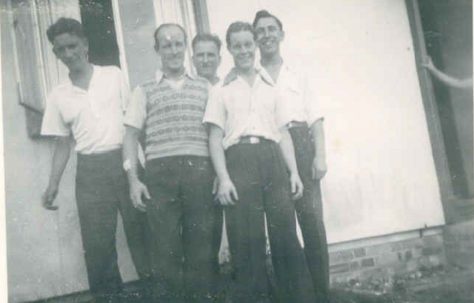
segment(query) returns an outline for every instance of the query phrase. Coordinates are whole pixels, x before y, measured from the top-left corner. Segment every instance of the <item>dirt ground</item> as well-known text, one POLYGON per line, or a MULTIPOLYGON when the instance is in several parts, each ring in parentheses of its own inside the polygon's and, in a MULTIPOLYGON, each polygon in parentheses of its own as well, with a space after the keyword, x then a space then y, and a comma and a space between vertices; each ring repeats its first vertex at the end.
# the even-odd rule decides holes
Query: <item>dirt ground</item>
POLYGON ((428 277, 424 279, 416 281, 408 281, 404 286, 385 294, 377 294, 348 289, 333 289, 332 294, 332 303, 474 303, 474 269, 466 269, 445 275, 428 277))

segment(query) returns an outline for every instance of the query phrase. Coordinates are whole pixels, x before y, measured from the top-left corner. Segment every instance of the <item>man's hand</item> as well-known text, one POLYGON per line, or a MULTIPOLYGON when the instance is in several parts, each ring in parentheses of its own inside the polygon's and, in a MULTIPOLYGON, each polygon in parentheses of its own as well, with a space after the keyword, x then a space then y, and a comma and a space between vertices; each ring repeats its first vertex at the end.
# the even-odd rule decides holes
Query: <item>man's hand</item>
POLYGON ((218 183, 217 198, 221 204, 221 205, 225 206, 230 205, 234 205, 235 203, 236 202, 233 202, 238 200, 238 195, 236 189, 234 185, 230 179, 228 179, 218 183))
POLYGON ((434 70, 435 68, 435 67, 430 56, 427 56, 424 60, 424 61, 421 65, 429 70, 434 70))
POLYGON ((147 199, 151 199, 151 197, 146 186, 141 182, 137 179, 137 180, 130 182, 130 197, 132 201, 134 207, 141 211, 145 212, 146 210, 146 206, 144 202, 143 201, 143 197, 147 199))
POLYGON ((53 203, 57 195, 58 191, 58 187, 56 186, 49 185, 44 193, 43 192, 42 199, 42 203, 43 207, 49 210, 53 210, 53 211, 58 209, 58 206, 53 205, 53 203))
POLYGON ((303 195, 304 187, 302 182, 298 174, 290 174, 290 178, 291 190, 292 198, 293 200, 297 200, 301 198, 303 195))
POLYGON ((315 180, 320 180, 325 176, 327 171, 327 167, 325 159, 324 159, 320 157, 315 157, 312 164, 312 178, 315 180))

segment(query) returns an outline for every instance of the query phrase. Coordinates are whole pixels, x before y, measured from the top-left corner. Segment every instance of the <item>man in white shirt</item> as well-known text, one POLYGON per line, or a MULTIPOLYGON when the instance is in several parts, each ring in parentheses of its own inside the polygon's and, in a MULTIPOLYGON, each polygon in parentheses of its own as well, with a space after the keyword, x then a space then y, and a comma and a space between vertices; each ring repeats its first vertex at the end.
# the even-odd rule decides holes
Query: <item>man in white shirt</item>
POLYGON ((254 68, 254 63, 256 47, 252 25, 242 22, 234 22, 229 26, 226 36, 227 47, 234 59, 236 75, 234 79, 213 91, 207 106, 204 121, 210 127, 209 142, 211 156, 218 179, 217 199, 226 207, 226 223, 235 277, 234 302, 270 302, 268 278, 266 274, 266 258, 265 215, 268 221, 268 230, 277 285, 283 295, 283 302, 314 302, 314 294, 304 256, 297 238, 293 204, 290 195, 296 199, 301 197, 303 189, 296 165, 292 141, 285 127, 286 121, 279 105, 277 92, 267 77, 254 68), (291 173, 288 177, 285 165, 291 173))
POLYGON ((297 164, 304 186, 305 191, 302 198, 295 202, 295 206, 305 245, 304 249, 317 297, 317 301, 323 303, 329 302, 329 272, 327 244, 325 229, 323 221, 323 213, 321 197, 320 181, 324 176, 327 170, 326 164, 323 125, 323 118, 320 104, 315 98, 305 76, 298 73, 285 62, 280 53, 280 44, 284 37, 283 26, 279 19, 265 10, 257 12, 253 24, 261 56, 261 65, 278 90, 285 108, 285 112, 289 121, 288 126, 294 145, 297 164))
POLYGON ((128 86, 120 70, 113 66, 96 66, 88 62, 88 43, 80 23, 75 19, 61 18, 47 30, 48 39, 52 43, 54 53, 67 67, 69 71, 68 79, 54 88, 49 97, 43 119, 42 134, 55 137, 55 147, 49 184, 42 198, 43 206, 50 210, 58 209, 53 204, 57 194, 61 177, 69 158, 72 141, 75 141, 75 149, 77 153, 76 198, 90 289, 97 302, 115 302, 119 300, 122 283, 117 261, 116 240, 117 214, 121 213, 132 258, 140 278, 147 279, 150 275, 146 234, 147 227, 145 215, 134 208, 129 197, 127 179, 122 167, 121 150, 124 130, 123 123, 123 115, 129 94, 128 86))

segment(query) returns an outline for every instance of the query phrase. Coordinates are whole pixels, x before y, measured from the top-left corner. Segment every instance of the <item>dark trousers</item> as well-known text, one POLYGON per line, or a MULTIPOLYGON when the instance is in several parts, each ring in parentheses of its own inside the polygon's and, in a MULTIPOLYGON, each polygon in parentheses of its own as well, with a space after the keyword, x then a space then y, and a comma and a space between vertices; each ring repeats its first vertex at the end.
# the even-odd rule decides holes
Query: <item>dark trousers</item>
POLYGON ((129 188, 126 175, 122 168, 122 154, 120 149, 105 153, 92 155, 78 155, 77 160, 76 187, 76 198, 87 271, 90 290, 99 302, 102 298, 104 302, 114 301, 114 297, 119 297, 122 282, 117 262, 116 239, 117 217, 119 211, 121 215, 128 244, 135 267, 140 278, 144 280, 151 276, 149 249, 149 231, 145 213, 140 212, 134 208, 129 197, 129 188))
POLYGON ((296 229, 295 211, 293 203, 290 199, 290 192, 288 176, 278 145, 271 141, 264 140, 261 144, 239 144, 231 146, 226 152, 227 167, 231 178, 236 188, 239 197, 234 206, 226 207, 226 223, 232 262, 235 272, 234 302, 269 302, 269 283, 266 271, 266 243, 264 217, 266 216, 274 269, 278 290, 283 302, 315 302, 314 293, 303 252, 297 238, 296 229))
POLYGON ((329 264, 328 249, 325 228, 323 220, 323 212, 321 194, 320 182, 312 179, 312 164, 314 157, 314 145, 311 140, 308 127, 297 127, 289 129, 294 145, 297 165, 304 187, 304 196, 294 204, 305 244, 304 250, 317 296, 318 302, 324 303, 329 301, 329 264))
POLYGON ((214 301, 216 279, 215 264, 217 256, 213 252, 213 240, 215 224, 215 205, 212 194, 212 184, 214 175, 210 159, 206 157, 188 156, 175 156, 151 160, 147 162, 146 173, 146 181, 151 198, 147 203, 147 213, 152 233, 154 246, 152 255, 154 282, 154 292, 156 302, 172 303, 177 302, 210 302, 214 301))

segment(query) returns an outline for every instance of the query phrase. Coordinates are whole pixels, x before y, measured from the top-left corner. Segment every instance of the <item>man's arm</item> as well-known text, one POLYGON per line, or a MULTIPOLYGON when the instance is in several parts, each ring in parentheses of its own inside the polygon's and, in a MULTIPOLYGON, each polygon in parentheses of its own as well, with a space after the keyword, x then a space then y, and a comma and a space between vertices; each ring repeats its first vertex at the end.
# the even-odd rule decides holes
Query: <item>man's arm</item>
POLYGON ((151 197, 146 186, 139 180, 137 171, 138 169, 138 140, 140 136, 141 130, 131 126, 126 126, 126 127, 123 145, 123 153, 124 165, 128 166, 127 174, 129 182, 130 192, 130 197, 134 206, 138 209, 142 211, 146 211, 146 206, 142 199, 144 197, 149 200, 151 197))
POLYGON ((315 153, 312 165, 312 175, 313 179, 318 180, 322 179, 325 175, 327 171, 326 157, 325 146, 325 140, 323 124, 323 119, 319 119, 311 125, 311 133, 313 138, 314 146, 315 153))
POLYGON ((229 176, 226 166, 226 162, 224 150, 222 142, 224 136, 224 132, 221 128, 214 124, 210 124, 209 129, 209 146, 211 158, 218 178, 218 182, 217 197, 222 205, 233 205, 234 201, 238 200, 238 195, 235 187, 229 176))
POLYGON ((422 62, 422 66, 429 70, 433 76, 445 84, 452 87, 468 89, 473 87, 473 82, 472 77, 463 79, 459 79, 446 74, 437 68, 433 63, 431 57, 427 57, 427 62, 423 63, 422 62))
POLYGON ((282 137, 279 145, 283 155, 285 162, 290 173, 291 192, 293 195, 292 199, 297 200, 303 196, 303 185, 299 175, 296 162, 293 142, 290 134, 289 133, 288 129, 285 128, 281 130, 281 135, 282 137))
POLYGON ((62 177, 65 168, 69 159, 71 150, 71 139, 69 136, 65 137, 57 137, 55 140, 55 145, 50 176, 48 186, 42 197, 42 203, 45 208, 49 210, 54 210, 58 209, 58 206, 54 206, 53 203, 57 195, 60 181, 62 177))

